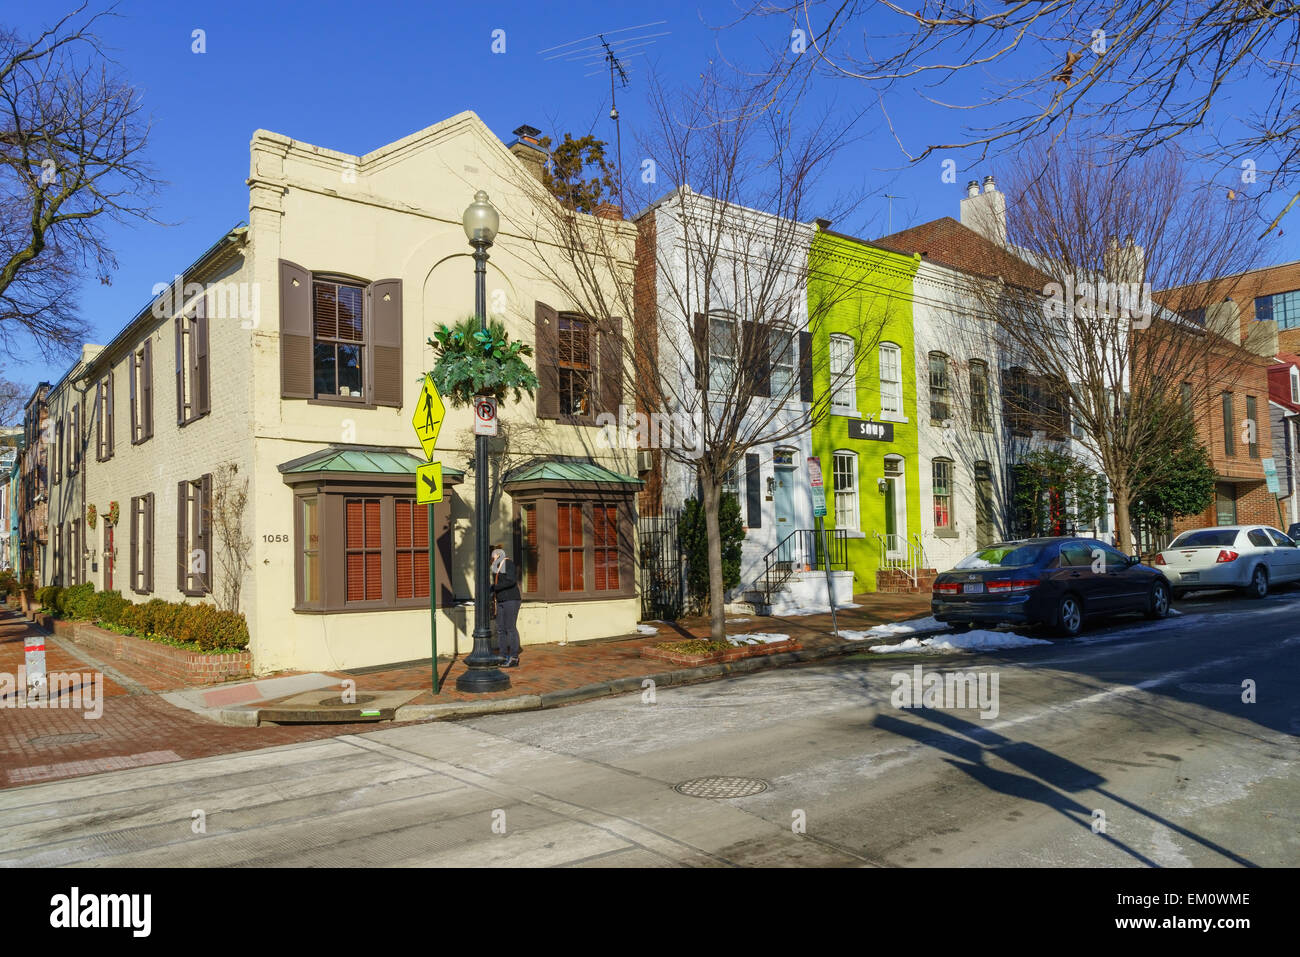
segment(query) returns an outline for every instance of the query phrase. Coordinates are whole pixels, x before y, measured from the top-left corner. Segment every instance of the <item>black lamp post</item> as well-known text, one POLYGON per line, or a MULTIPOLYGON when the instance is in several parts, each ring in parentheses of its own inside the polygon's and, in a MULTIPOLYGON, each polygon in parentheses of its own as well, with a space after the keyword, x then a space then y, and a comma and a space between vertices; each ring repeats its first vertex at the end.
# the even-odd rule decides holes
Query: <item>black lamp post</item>
MULTIPOLYGON (((489 539, 490 535, 488 437, 478 434, 475 438, 475 507, 476 519, 475 620, 472 651, 466 660, 467 670, 458 677, 455 687, 462 692, 492 692, 510 688, 510 677, 498 669, 504 660, 490 651, 489 576, 489 539)), ((482 331, 486 328, 486 267, 489 249, 492 245, 499 227, 499 214, 491 204, 485 191, 479 190, 463 216, 464 230, 472 248, 475 265, 475 311, 482 331)))

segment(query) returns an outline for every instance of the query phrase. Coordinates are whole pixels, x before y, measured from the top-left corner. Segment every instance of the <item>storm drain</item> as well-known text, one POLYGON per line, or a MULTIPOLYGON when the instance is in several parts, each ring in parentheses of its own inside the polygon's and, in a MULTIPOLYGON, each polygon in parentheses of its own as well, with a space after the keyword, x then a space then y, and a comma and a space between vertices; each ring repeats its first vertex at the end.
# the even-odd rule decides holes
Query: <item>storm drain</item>
POLYGON ((352 695, 350 700, 344 701, 341 695, 338 695, 324 699, 319 702, 319 706, 330 707, 352 707, 372 702, 377 697, 374 695, 363 695, 352 695))
POLYGON ((711 799, 721 799, 742 798, 764 792, 768 787, 768 783, 760 779, 713 776, 685 781, 674 786, 674 790, 688 796, 711 799))
POLYGON ((102 734, 91 732, 73 732, 32 737, 28 739, 28 743, 35 747, 55 747, 89 742, 101 738, 102 734))

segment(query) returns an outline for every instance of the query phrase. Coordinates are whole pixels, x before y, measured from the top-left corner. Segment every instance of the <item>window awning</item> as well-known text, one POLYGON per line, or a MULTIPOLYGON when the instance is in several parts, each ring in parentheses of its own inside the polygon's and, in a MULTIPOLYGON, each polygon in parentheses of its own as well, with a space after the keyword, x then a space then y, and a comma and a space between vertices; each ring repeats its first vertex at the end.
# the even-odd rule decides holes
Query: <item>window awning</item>
MULTIPOLYGON (((293 484, 317 478, 355 478, 361 480, 399 479, 414 482, 416 470, 427 462, 403 449, 394 447, 330 446, 278 465, 286 483, 293 484)), ((462 483, 465 476, 464 471, 443 465, 444 484, 450 486, 462 483)))
POLYGON ((626 494, 634 492, 645 484, 643 479, 615 472, 591 461, 543 460, 512 469, 505 477, 503 484, 507 491, 530 489, 606 489, 626 494))

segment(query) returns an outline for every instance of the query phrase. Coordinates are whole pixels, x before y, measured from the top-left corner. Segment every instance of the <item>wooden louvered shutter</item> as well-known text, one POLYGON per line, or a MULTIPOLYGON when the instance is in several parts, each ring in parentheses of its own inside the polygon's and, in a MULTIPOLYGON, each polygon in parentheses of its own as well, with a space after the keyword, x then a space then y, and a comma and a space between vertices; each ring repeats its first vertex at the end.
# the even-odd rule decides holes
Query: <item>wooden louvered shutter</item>
POLYGON ((707 391, 709 366, 708 361, 709 342, 708 338, 709 328, 707 317, 703 314, 697 312, 694 316, 695 362, 695 385, 698 390, 707 391))
POLYGON ((371 312, 371 335, 369 388, 372 404, 401 408, 403 397, 402 339, 403 335, 402 282, 398 279, 386 279, 373 282, 369 288, 369 300, 371 312))
POLYGON ((537 371, 539 381, 536 404, 536 414, 539 419, 557 419, 559 414, 558 323, 558 311, 539 301, 535 306, 535 344, 537 371))
POLYGON ((205 593, 211 592, 211 575, 212 563, 211 546, 212 536, 211 532, 212 520, 212 475, 207 473, 202 476, 199 484, 197 504, 197 518, 196 547, 202 555, 201 570, 198 574, 195 583, 196 588, 205 593))
POLYGON ((622 319, 614 316, 603 323, 599 332, 600 389, 601 411, 617 415, 624 397, 623 378, 624 373, 622 319))
POLYGON ((130 582, 132 590, 139 589, 139 547, 140 543, 138 530, 139 522, 139 497, 132 497, 130 501, 130 528, 129 537, 130 559, 130 582))
POLYGON ((194 361, 192 371, 193 377, 191 385, 192 401, 195 407, 193 413, 196 417, 210 413, 210 371, 209 348, 209 326, 205 294, 199 297, 196 306, 195 324, 192 328, 194 361))
POLYGON ((174 320, 175 354, 176 415, 177 425, 183 425, 187 419, 187 412, 185 400, 185 381, 186 369, 184 344, 186 324, 185 316, 177 316, 174 320))
POLYGON ((130 357, 129 365, 130 375, 129 387, 131 411, 131 442, 136 442, 140 437, 140 418, 138 404, 139 399, 137 386, 138 374, 138 354, 133 351, 130 357))
POLYGON ((104 388, 102 382, 96 386, 96 396, 93 414, 96 421, 97 433, 97 449, 96 454, 97 460, 101 461, 105 459, 105 411, 104 388))
POLYGON ((152 592, 154 588, 154 534, 155 494, 151 492, 144 497, 145 511, 144 536, 145 542, 144 563, 145 591, 152 592))
POLYGON ((758 454, 748 453, 745 457, 746 483, 747 528, 760 528, 762 524, 762 491, 760 467, 760 458, 758 454))
POLYGON ((189 522, 188 508, 189 504, 189 481, 178 482, 177 493, 176 526, 177 530, 177 589, 183 593, 189 590, 189 560, 187 542, 187 526, 189 522))
POLYGON ((741 324, 742 337, 741 346, 741 353, 745 368, 745 379, 749 396, 770 397, 770 338, 767 325, 746 321, 741 324))
POLYGON ((812 335, 804 330, 798 333, 800 389, 800 400, 806 402, 812 402, 814 398, 812 367, 812 335))
POLYGON ((280 260, 280 349, 282 398, 314 398, 313 349, 311 294, 311 273, 296 264, 280 260))
POLYGON ((115 383, 114 373, 110 370, 108 378, 108 385, 106 406, 107 410, 106 429, 106 458, 111 458, 114 453, 114 405, 115 383))
POLYGON ((152 372, 152 352, 151 339, 146 339, 144 343, 144 350, 142 380, 143 404, 143 438, 150 438, 153 434, 153 413, 152 390, 153 377, 152 372))

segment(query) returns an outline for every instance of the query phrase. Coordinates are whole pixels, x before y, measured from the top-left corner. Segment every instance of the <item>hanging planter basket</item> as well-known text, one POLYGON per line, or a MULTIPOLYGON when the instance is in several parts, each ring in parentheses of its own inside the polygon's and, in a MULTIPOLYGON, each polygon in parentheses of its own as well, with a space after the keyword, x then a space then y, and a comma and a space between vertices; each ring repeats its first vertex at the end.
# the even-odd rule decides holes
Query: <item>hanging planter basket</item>
POLYGON ((511 393, 515 402, 521 401, 525 392, 531 397, 538 386, 538 377, 526 360, 534 354, 533 347, 521 342, 511 341, 502 321, 490 321, 485 330, 479 328, 479 319, 468 317, 454 326, 441 326, 428 342, 435 352, 435 364, 430 374, 441 396, 454 407, 472 406, 476 397, 489 396, 502 403, 511 393))

